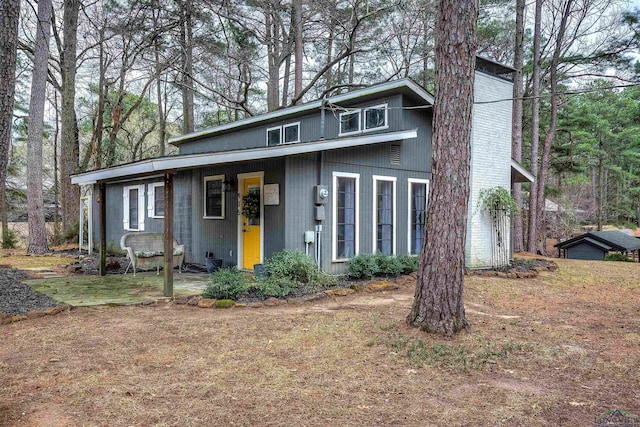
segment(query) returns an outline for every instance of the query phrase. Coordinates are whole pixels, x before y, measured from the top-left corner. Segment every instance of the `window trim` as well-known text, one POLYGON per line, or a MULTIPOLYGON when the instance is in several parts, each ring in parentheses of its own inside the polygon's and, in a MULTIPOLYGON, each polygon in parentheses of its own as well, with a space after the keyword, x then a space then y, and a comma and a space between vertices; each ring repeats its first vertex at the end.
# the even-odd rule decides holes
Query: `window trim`
POLYGON ((378 181, 392 182, 392 189, 393 193, 392 198, 393 214, 392 218, 393 222, 393 226, 392 251, 391 255, 396 256, 397 238, 397 178, 392 176, 373 175, 373 188, 372 192, 373 196, 372 205, 372 220, 373 228, 372 235, 373 239, 372 241, 373 253, 376 253, 380 250, 377 246, 377 185, 378 181))
POLYGON ((338 178, 355 178, 355 241, 354 256, 359 255, 359 230, 360 220, 359 216, 360 212, 360 202, 359 198, 360 188, 360 174, 355 173, 341 172, 334 171, 332 174, 333 178, 332 216, 332 262, 347 262, 349 258, 337 258, 337 213, 338 191, 338 178))
POLYGON ((155 198, 156 188, 161 187, 164 192, 164 182, 157 182, 155 183, 149 183, 147 186, 147 193, 148 217, 151 218, 161 219, 164 218, 164 215, 155 215, 155 198))
POLYGON ((224 187, 225 175, 214 175, 203 177, 203 186, 202 190, 203 194, 203 219, 225 219, 226 213, 226 191, 224 187), (206 201, 207 195, 207 182, 217 180, 221 181, 221 216, 207 215, 207 205, 206 201))
POLYGON ((274 126, 276 127, 271 127, 266 129, 266 142, 265 142, 267 147, 281 145, 282 143, 283 137, 282 126, 274 126), (275 130, 279 130, 279 140, 277 144, 275 145, 269 145, 269 132, 275 130))
POLYGON ((284 125, 275 126, 266 129, 266 146, 272 146, 290 144, 299 143, 301 140, 300 136, 301 126, 301 122, 300 121, 296 122, 292 122, 284 125), (285 142, 285 129, 296 125, 298 130, 297 134, 297 138, 295 141, 291 141, 285 142), (279 130, 279 142, 275 145, 269 145, 269 132, 274 130, 279 130))
POLYGON ((281 144, 290 144, 299 143, 301 139, 300 136, 300 122, 298 121, 299 122, 294 122, 281 126, 282 127, 281 134, 281 144), (294 127, 292 126, 297 126, 298 131, 297 132, 297 139, 294 141, 285 141, 286 129, 286 128, 290 127, 294 127))
POLYGON ((364 108, 362 114, 362 131, 363 133, 387 129, 389 128, 388 115, 388 103, 383 103, 385 104, 380 104, 364 108), (378 110, 383 109, 384 111, 385 125, 371 128, 366 128, 366 112, 370 110, 378 110))
POLYGON ((407 182, 408 184, 408 189, 407 196, 408 194, 407 215, 407 254, 411 256, 419 256, 421 253, 411 254, 411 215, 412 211, 411 206, 413 194, 412 196, 412 183, 425 184, 426 186, 425 209, 425 213, 428 205, 429 189, 430 182, 429 179, 417 178, 408 178, 407 182))
POLYGON ((144 231, 145 207, 145 184, 138 184, 136 185, 123 186, 123 228, 127 231, 144 231), (138 228, 132 228, 129 222, 129 211, 131 204, 129 197, 129 192, 134 189, 138 191, 138 199, 137 203, 138 215, 138 228))
POLYGON ((344 136, 357 134, 362 132, 362 111, 361 107, 356 109, 350 110, 343 112, 339 114, 338 124, 339 128, 339 136, 344 136), (358 118, 358 129, 354 131, 342 132, 342 117, 346 115, 352 115, 356 114, 358 118))

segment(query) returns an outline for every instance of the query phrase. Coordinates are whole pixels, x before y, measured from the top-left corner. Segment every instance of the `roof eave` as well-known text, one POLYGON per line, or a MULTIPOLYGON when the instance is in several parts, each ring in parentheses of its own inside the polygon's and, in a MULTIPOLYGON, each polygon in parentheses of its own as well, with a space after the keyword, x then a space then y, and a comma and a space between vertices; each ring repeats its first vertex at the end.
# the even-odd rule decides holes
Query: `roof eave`
POLYGON ((347 148, 417 138, 417 129, 406 130, 374 134, 360 135, 348 138, 340 138, 329 140, 322 140, 304 143, 286 144, 275 146, 223 152, 197 154, 156 158, 134 163, 73 175, 71 179, 72 184, 83 185, 95 184, 95 182, 120 180, 125 177, 140 178, 162 172, 220 164, 280 157, 337 149, 347 148))
MULTIPOLYGON (((211 128, 170 138, 168 142, 174 146, 178 146, 184 143, 241 127, 255 124, 278 118, 318 109, 322 106, 322 100, 317 100, 302 105, 290 107, 232 122, 211 128)), ((434 99, 432 95, 419 85, 412 80, 407 78, 407 79, 396 80, 330 97, 325 101, 335 104, 395 89, 408 88, 429 105, 433 105, 434 99)))

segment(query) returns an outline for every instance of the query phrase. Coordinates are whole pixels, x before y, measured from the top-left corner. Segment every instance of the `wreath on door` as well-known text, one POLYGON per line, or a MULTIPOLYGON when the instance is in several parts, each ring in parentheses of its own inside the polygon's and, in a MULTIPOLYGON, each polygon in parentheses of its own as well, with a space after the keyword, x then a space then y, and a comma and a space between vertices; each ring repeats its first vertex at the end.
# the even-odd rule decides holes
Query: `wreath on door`
POLYGON ((259 218, 260 214, 260 198, 259 194, 254 193, 250 193, 242 197, 242 211, 244 216, 249 219, 255 219, 259 218))

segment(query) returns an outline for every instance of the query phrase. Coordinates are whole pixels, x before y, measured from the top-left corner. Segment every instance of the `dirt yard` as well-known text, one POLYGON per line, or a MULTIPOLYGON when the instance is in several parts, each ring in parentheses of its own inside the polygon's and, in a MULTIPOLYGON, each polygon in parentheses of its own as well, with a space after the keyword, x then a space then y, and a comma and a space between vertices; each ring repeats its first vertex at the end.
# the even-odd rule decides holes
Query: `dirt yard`
POLYGON ((81 308, 52 316, 0 326, 0 426, 198 426, 202 425, 343 426, 507 425, 512 426, 589 425, 609 410, 623 409, 640 416, 640 268, 638 264, 557 260, 560 267, 556 273, 543 272, 537 279, 514 280, 469 276, 466 281, 466 307, 472 330, 452 340, 427 335, 403 325, 413 297, 413 286, 405 282, 398 291, 330 298, 313 303, 260 308, 206 309, 175 305, 81 308))

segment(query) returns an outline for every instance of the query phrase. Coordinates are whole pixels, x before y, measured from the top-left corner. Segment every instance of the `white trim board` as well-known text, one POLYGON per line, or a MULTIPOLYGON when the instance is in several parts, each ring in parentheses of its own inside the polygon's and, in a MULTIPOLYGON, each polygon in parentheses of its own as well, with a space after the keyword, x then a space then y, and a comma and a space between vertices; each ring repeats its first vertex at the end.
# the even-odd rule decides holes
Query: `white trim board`
POLYGON ((139 179, 139 175, 149 175, 165 171, 191 168, 243 161, 256 160, 345 148, 417 138, 417 129, 376 134, 362 135, 351 137, 316 141, 304 143, 285 144, 276 146, 221 152, 164 157, 78 174, 71 177, 72 184, 84 185, 102 181, 120 179, 129 176, 133 179, 139 179))

